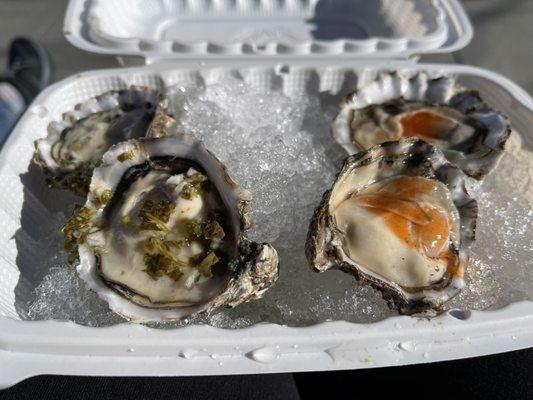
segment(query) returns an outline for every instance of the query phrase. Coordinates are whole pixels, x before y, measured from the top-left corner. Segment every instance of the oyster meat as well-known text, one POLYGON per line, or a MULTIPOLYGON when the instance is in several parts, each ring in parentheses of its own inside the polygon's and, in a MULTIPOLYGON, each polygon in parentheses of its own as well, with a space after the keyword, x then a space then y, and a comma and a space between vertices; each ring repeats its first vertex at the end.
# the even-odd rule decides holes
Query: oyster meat
POLYGON ((50 184, 55 187, 71 190, 81 195, 86 195, 93 168, 98 165, 104 152, 112 145, 125 140, 149 136, 152 130, 157 137, 157 132, 174 120, 167 114, 167 102, 156 90, 133 87, 129 89, 107 92, 75 107, 73 112, 65 114, 61 122, 49 124, 47 137, 36 141, 34 160, 44 171, 50 184))
POLYGON ((482 179, 497 163, 503 152, 505 143, 511 131, 507 119, 484 103, 476 91, 467 89, 457 84, 454 79, 448 77, 430 78, 426 73, 421 72, 411 77, 398 73, 383 73, 373 82, 349 95, 341 105, 341 110, 333 122, 332 132, 335 139, 350 155, 380 143, 397 140, 403 137, 418 137, 441 149, 450 162, 458 166, 467 174, 477 179, 482 179))
POLYGON ((422 312, 437 308, 456 294, 464 285, 464 272, 467 259, 467 249, 473 240, 477 213, 477 202, 469 197, 464 187, 464 173, 446 161, 441 151, 418 138, 406 138, 399 141, 386 142, 347 158, 331 189, 326 192, 312 219, 306 245, 307 258, 313 269, 320 272, 333 268, 338 268, 374 285, 404 313, 422 312))
POLYGON ((220 306, 233 306, 258 297, 278 278, 278 256, 272 245, 251 242, 243 234, 250 224, 247 215, 251 198, 250 194, 236 185, 229 177, 224 166, 197 140, 187 137, 168 136, 160 138, 130 140, 111 147, 103 157, 101 165, 94 170, 87 201, 83 207, 77 211, 64 228, 68 247, 78 250, 80 264, 77 271, 91 288, 109 303, 112 310, 131 320, 138 322, 177 320, 202 312, 208 312, 220 306))

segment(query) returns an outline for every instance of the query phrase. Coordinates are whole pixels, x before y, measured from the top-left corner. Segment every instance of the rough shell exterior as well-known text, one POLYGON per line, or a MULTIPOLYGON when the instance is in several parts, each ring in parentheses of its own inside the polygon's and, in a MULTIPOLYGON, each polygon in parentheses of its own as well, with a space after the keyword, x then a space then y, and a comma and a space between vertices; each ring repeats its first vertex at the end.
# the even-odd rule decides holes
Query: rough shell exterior
POLYGON ((61 138, 62 132, 72 127, 79 121, 93 114, 104 111, 109 111, 120 106, 121 102, 127 107, 136 107, 148 102, 155 106, 155 116, 147 132, 146 137, 156 137, 174 121, 167 113, 168 101, 157 91, 149 88, 133 86, 127 89, 110 91, 97 96, 75 106, 73 110, 64 114, 60 122, 53 122, 49 124, 46 137, 35 142, 34 160, 43 170, 49 185, 58 188, 70 190, 80 195, 86 195, 94 165, 79 169, 75 169, 67 165, 62 165, 52 156, 52 148, 61 138))
POLYGON ((473 145, 469 152, 459 159, 453 158, 453 163, 460 168, 468 175, 480 180, 495 167, 503 154, 505 143, 511 133, 511 129, 507 118, 487 105, 481 98, 477 91, 467 89, 457 84, 454 78, 445 76, 433 78, 424 72, 419 72, 412 76, 399 72, 386 72, 381 74, 372 82, 348 95, 341 105, 341 110, 332 124, 332 136, 350 155, 366 149, 358 148, 352 141, 350 129, 350 123, 352 110, 361 109, 373 105, 381 104, 394 99, 401 99, 417 101, 425 101, 438 105, 446 105, 455 109, 486 127, 486 131, 477 133, 481 136, 473 145))
POLYGON ((422 140, 411 138, 377 145, 368 150, 347 157, 331 189, 324 193, 323 197, 312 218, 306 243, 306 255, 311 267, 318 273, 334 268, 351 273, 358 279, 371 284, 384 293, 384 297, 403 313, 411 314, 437 308, 460 291, 464 285, 463 274, 468 255, 466 251, 474 240, 477 214, 477 203, 467 194, 464 183, 465 177, 460 170, 448 163, 440 151, 422 140), (398 285, 383 280, 362 271, 359 265, 349 258, 344 252, 342 235, 336 227, 329 209, 330 198, 336 189, 336 185, 347 176, 358 173, 358 168, 373 163, 379 163, 379 168, 391 169, 396 175, 403 174, 438 180, 445 184, 450 191, 453 202, 459 212, 460 220, 460 243, 459 256, 462 264, 456 275, 448 282, 447 286, 439 290, 428 289, 415 293, 407 293, 398 285))

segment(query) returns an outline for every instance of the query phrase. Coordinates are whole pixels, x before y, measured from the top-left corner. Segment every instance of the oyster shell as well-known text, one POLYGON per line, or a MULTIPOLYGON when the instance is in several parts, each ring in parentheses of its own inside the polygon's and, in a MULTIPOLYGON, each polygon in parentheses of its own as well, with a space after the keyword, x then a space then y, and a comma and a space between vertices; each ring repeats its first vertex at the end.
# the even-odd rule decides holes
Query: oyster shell
POLYGON ((464 184, 465 176, 461 171, 447 162, 441 151, 420 139, 406 138, 393 142, 386 142, 347 158, 332 187, 324 196, 311 221, 306 244, 306 253, 309 263, 315 271, 322 272, 332 268, 337 268, 350 273, 381 290, 403 313, 413 313, 437 308, 460 291, 464 284, 464 272, 467 259, 467 249, 473 241, 477 214, 477 203, 467 194, 464 184))
POLYGON ((443 151, 449 161, 460 168, 467 174, 477 179, 481 179, 494 168, 503 154, 505 143, 511 132, 509 124, 506 118, 483 102, 477 91, 467 89, 459 85, 451 77, 430 78, 425 72, 420 72, 411 77, 398 72, 381 74, 376 80, 349 95, 341 105, 341 109, 332 125, 332 134, 335 139, 349 154, 353 154, 383 142, 397 140, 403 137, 416 136, 436 146, 443 151))
POLYGON ((250 242, 243 233, 251 225, 247 215, 251 199, 250 194, 236 185, 228 175, 224 166, 199 142, 192 137, 168 137, 133 140, 120 143, 110 148, 103 157, 101 165, 94 170, 87 202, 71 219, 64 228, 68 247, 78 246, 79 262, 78 270, 80 277, 108 303, 112 310, 135 322, 153 322, 182 319, 201 312, 208 312, 223 305, 233 307, 243 302, 260 297, 275 281, 278 275, 278 258, 275 249, 268 244, 250 242))
POLYGON ((48 128, 47 137, 36 141, 34 160, 44 171, 50 184, 55 187, 71 190, 83 196, 87 193, 93 168, 98 165, 103 154, 112 145, 125 140, 147 136, 153 131, 155 135, 174 120, 167 114, 167 102, 156 90, 133 87, 129 89, 107 92, 75 107, 74 111, 65 114, 62 121, 58 123, 51 123, 48 128))

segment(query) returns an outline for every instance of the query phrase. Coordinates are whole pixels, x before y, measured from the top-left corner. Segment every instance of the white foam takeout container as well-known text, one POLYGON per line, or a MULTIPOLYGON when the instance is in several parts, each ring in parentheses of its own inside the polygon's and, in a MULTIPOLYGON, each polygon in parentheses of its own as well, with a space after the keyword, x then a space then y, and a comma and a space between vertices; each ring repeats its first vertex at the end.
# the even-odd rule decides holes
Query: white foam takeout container
POLYGON ((130 324, 93 328, 62 321, 21 321, 17 308, 24 299, 24 285, 20 283, 19 262, 39 268, 39 262, 32 259, 31 237, 50 219, 49 212, 40 200, 45 189, 22 183, 20 175, 27 172, 33 152, 33 140, 43 136, 47 126, 78 103, 108 90, 135 85, 168 86, 202 81, 217 82, 228 76, 236 76, 252 85, 264 88, 277 84, 287 94, 302 92, 312 95, 318 91, 341 92, 349 76, 359 87, 383 70, 400 70, 409 73, 420 70, 456 76, 461 83, 479 90, 489 104, 507 114, 529 148, 533 147, 533 101, 527 93, 506 78, 489 71, 469 66, 420 64, 405 57, 424 52, 450 51, 464 46, 471 38, 472 30, 463 10, 456 0, 427 1, 404 0, 401 9, 392 8, 401 1, 377 0, 380 12, 363 20, 393 37, 358 38, 354 32, 372 29, 351 26, 359 23, 357 9, 329 14, 325 21, 341 18, 343 33, 355 37, 331 41, 315 40, 308 25, 318 4, 331 5, 331 1, 290 0, 144 1, 142 10, 135 1, 127 8, 122 1, 72 0, 66 13, 65 34, 74 44, 87 50, 131 56, 146 56, 150 66, 85 72, 55 84, 42 92, 18 123, 0 154, 0 220, 2 224, 0 235, 0 388, 9 386, 27 377, 42 374, 163 376, 233 374, 351 369, 410 364, 462 358, 526 348, 533 345, 533 302, 518 302, 494 311, 452 311, 429 320, 400 316, 369 324, 329 321, 314 326, 294 328, 264 323, 247 328, 230 330, 204 326, 192 326, 165 330, 130 324), (27 201, 26 226, 33 226, 36 231, 20 232, 22 201, 27 201), (211 41, 205 31, 213 22, 215 38, 228 31, 227 40, 211 41), (407 23, 412 27, 409 38, 390 27, 407 23), (238 35, 255 24, 254 19, 263 24, 254 35, 238 35), (27 238, 26 246, 15 246, 15 232, 27 238), (267 26, 280 29, 280 35, 264 35, 267 26), (428 26, 415 29, 416 23, 428 26), (187 29, 179 26, 185 20, 187 29))

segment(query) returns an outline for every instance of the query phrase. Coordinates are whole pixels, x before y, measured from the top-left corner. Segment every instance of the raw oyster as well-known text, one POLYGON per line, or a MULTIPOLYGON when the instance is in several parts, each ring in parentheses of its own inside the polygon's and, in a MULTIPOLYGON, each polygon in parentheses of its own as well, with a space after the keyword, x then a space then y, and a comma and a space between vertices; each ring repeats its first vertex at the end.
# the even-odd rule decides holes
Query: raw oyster
POLYGON ((467 249, 473 241, 477 214, 477 203, 467 193, 464 186, 465 175, 457 168, 448 163, 440 150, 417 138, 404 138, 399 141, 383 143, 347 158, 331 189, 326 192, 312 219, 306 244, 307 258, 313 269, 320 273, 334 267, 348 272, 380 289, 403 313, 413 313, 437 308, 456 294, 464 285, 464 272, 467 259, 467 249))
POLYGON ((64 115, 62 122, 49 124, 47 137, 35 142, 36 151, 34 157, 36 163, 42 167, 50 184, 55 187, 69 189, 83 196, 87 193, 93 168, 99 164, 102 156, 110 146, 124 140, 149 136, 153 130, 155 134, 173 121, 167 114, 167 102, 156 90, 132 87, 128 89, 107 92, 75 107, 74 111, 64 115))
POLYGON ((135 322, 178 320, 202 312, 208 312, 220 306, 233 306, 259 297, 274 283, 278 275, 278 258, 275 249, 268 244, 251 242, 243 234, 250 225, 247 215, 251 199, 250 194, 236 185, 228 175, 224 166, 197 140, 187 137, 168 137, 132 140, 112 146, 102 158, 102 164, 94 170, 86 204, 70 219, 64 229, 68 248, 78 247, 79 261, 78 272, 91 288, 109 303, 112 310, 135 322))
POLYGON ((431 78, 423 71, 411 77, 400 73, 383 73, 373 82, 349 95, 341 105, 341 110, 333 122, 332 133, 335 139, 349 154, 353 154, 383 142, 397 140, 403 137, 418 137, 436 146, 443 151, 448 160, 476 179, 481 179, 496 166, 503 153, 505 143, 511 132, 509 124, 506 118, 483 102, 477 91, 467 89, 459 85, 450 77, 431 78))

